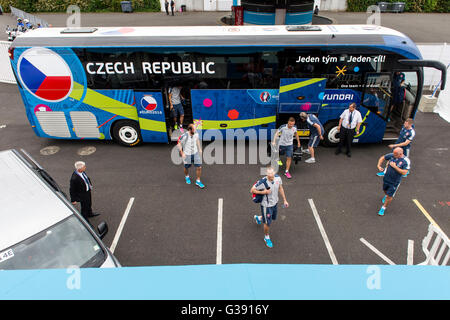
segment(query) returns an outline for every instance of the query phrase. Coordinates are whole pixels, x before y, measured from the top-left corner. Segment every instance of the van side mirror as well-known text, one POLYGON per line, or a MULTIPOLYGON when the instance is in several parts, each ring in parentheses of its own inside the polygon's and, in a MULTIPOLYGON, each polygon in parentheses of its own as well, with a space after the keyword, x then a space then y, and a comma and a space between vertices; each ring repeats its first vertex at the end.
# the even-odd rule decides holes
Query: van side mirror
POLYGON ((106 222, 101 222, 98 226, 97 228, 99 237, 102 239, 105 237, 108 232, 108 226, 106 222))

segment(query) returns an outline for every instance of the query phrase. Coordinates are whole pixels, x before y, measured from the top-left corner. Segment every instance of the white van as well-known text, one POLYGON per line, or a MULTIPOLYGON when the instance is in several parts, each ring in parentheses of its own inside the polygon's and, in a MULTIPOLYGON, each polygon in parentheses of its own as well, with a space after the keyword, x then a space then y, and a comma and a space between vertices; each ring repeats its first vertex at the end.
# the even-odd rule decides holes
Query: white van
POLYGON ((25 269, 41 269, 77 267, 83 268, 92 267, 120 267, 120 264, 101 240, 108 231, 107 223, 103 222, 98 226, 98 235, 93 229, 89 223, 83 218, 66 198, 65 194, 43 168, 24 151, 9 150, 0 152, 0 270, 25 269))

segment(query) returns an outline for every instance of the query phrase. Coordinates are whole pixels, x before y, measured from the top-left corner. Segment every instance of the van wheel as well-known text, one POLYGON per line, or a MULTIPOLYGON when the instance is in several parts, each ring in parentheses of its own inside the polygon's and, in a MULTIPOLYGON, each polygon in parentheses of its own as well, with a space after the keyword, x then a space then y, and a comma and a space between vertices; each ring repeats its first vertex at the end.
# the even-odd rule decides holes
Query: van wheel
POLYGON ((141 144, 142 140, 139 127, 137 123, 133 121, 120 121, 114 125, 112 134, 115 141, 124 146, 132 147, 141 144))
POLYGON ((339 122, 337 121, 333 121, 328 123, 324 126, 325 133, 324 137, 323 144, 328 147, 337 147, 339 143, 339 133, 337 129, 338 129, 339 122))

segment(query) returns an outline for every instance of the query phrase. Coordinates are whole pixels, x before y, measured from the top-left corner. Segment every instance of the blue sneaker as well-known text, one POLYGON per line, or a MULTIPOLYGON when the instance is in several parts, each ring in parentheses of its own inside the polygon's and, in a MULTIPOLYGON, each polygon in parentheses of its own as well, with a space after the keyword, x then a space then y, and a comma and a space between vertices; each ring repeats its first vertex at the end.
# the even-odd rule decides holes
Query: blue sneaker
POLYGON ((186 184, 189 184, 190 186, 191 182, 190 177, 188 176, 185 177, 186 184))
POLYGON ((378 213, 379 216, 384 216, 385 210, 382 206, 382 209, 381 207, 378 213))
POLYGON ((273 248, 273 245, 270 238, 269 239, 265 238, 264 239, 265 243, 268 248, 273 248))
POLYGON ((206 186, 200 181, 198 180, 197 179, 195 184, 200 188, 202 189, 206 186))
POLYGON ((385 195, 382 200, 383 205, 384 204, 387 196, 385 195))
POLYGON ((260 225, 261 223, 261 222, 256 214, 255 216, 254 214, 254 219, 256 223, 256 224, 260 225))
POLYGON ((385 173, 384 171, 377 173, 377 176, 382 177, 384 177, 385 173))

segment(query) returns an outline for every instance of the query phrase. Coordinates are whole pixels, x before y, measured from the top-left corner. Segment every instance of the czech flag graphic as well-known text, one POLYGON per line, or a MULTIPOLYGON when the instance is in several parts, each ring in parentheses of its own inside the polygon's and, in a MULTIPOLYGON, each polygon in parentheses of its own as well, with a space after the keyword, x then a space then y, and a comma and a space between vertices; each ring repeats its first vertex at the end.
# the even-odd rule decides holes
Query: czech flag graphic
POLYGON ((56 102, 64 100, 72 92, 73 83, 71 70, 63 58, 50 49, 42 48, 31 48, 24 52, 19 59, 17 68, 20 80, 26 89, 36 97, 42 100, 52 102, 56 102))
POLYGON ((146 110, 150 111, 154 111, 157 107, 157 102, 153 96, 151 95, 146 95, 142 98, 141 103, 142 107, 146 110))

